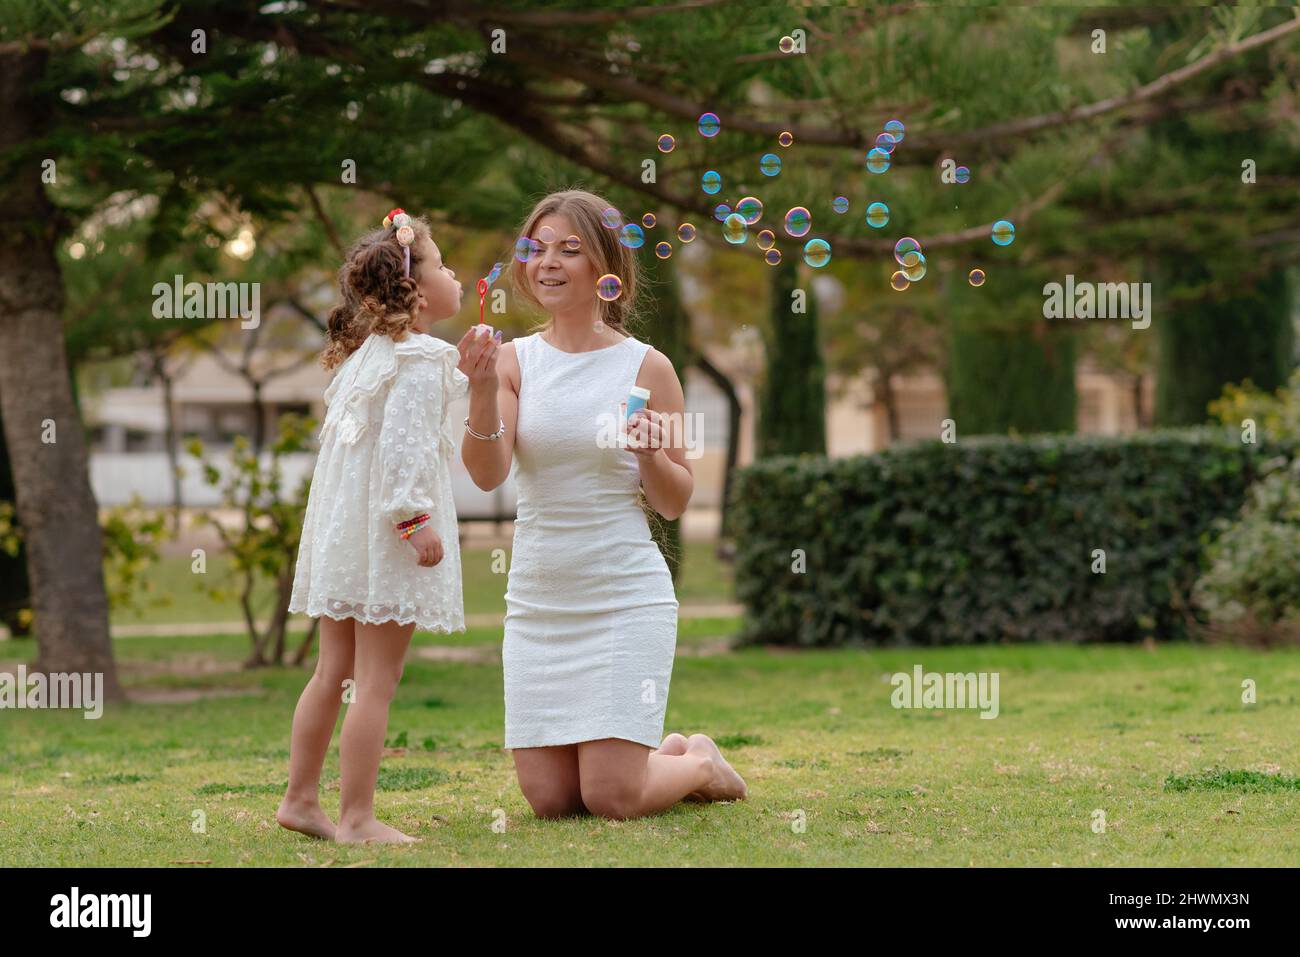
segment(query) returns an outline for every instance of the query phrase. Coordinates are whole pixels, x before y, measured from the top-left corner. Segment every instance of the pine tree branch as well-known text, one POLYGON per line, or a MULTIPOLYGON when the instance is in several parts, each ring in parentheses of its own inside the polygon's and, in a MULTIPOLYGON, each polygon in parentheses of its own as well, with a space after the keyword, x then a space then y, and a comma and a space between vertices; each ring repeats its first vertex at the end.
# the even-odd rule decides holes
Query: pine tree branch
MULTIPOLYGON (((771 137, 785 130, 793 133, 797 142, 814 145, 833 145, 863 148, 876 137, 874 130, 813 126, 757 119, 698 103, 664 89, 649 87, 623 75, 607 74, 580 64, 575 48, 533 37, 534 42, 514 45, 509 56, 551 74, 577 81, 589 86, 613 90, 630 100, 638 101, 670 115, 694 120, 707 108, 718 115, 725 128, 771 137)), ((1085 122, 1163 97, 1182 84, 1227 61, 1291 35, 1300 28, 1300 16, 1211 52, 1193 63, 1170 72, 1126 94, 1106 98, 1079 107, 1003 122, 972 130, 908 133, 909 153, 923 153, 981 142, 1002 142, 1011 137, 1021 137, 1080 122, 1085 122)))

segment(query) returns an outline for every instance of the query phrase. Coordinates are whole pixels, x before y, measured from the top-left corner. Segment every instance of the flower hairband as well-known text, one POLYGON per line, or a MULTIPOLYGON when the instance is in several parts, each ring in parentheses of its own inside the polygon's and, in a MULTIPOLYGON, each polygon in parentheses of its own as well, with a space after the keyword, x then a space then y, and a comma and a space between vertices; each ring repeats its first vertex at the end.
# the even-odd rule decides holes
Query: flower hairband
POLYGON ((410 249, 415 237, 414 231, 411 225, 411 217, 400 208, 394 208, 386 216, 383 221, 383 227, 397 226, 396 239, 404 249, 405 276, 410 277, 410 249))

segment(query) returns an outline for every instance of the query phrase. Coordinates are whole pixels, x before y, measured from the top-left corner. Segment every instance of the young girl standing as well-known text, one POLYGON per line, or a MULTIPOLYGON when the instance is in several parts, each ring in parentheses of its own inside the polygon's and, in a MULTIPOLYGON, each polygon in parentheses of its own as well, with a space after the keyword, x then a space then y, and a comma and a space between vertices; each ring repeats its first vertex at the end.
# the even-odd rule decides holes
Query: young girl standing
POLYGON ((320 618, 319 655, 314 673, 300 697, 293 719, 288 787, 276 818, 287 829, 344 842, 408 842, 416 840, 374 818, 373 797, 391 704, 415 625, 433 632, 464 632, 458 532, 448 466, 456 448, 445 421, 450 400, 466 392, 467 378, 457 368, 458 348, 430 334, 433 324, 458 312, 463 291, 430 235, 428 223, 395 208, 380 229, 363 237, 351 250, 338 276, 343 303, 331 313, 322 365, 339 369, 324 396, 327 408, 303 526, 289 611, 320 618), (342 701, 349 703, 340 737, 340 813, 337 828, 320 807, 318 791, 321 769, 342 701))
POLYGON ((636 260, 602 216, 609 204, 588 192, 572 190, 546 196, 526 218, 511 273, 516 291, 549 317, 540 331, 505 344, 461 342, 462 367, 470 381, 470 410, 461 456, 478 487, 490 491, 513 472, 518 489, 518 513, 508 578, 503 652, 506 748, 512 751, 521 790, 537 816, 553 817, 586 812, 615 819, 656 813, 683 799, 736 800, 746 797, 746 784, 706 734, 662 736, 675 647, 678 605, 669 569, 652 538, 638 495, 666 519, 682 515, 693 491, 693 475, 677 428, 685 409, 682 385, 668 357, 623 330, 636 290, 636 260), (649 391, 648 405, 628 418, 626 447, 602 441, 603 424, 635 386, 649 391))

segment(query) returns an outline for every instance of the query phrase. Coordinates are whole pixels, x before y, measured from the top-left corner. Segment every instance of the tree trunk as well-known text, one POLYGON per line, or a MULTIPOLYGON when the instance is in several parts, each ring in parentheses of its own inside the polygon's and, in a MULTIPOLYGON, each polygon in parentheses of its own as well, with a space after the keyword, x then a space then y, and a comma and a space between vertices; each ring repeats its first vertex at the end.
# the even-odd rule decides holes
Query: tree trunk
POLYGON ((733 383, 698 350, 694 353, 694 365, 710 379, 723 392, 728 404, 728 429, 727 448, 721 502, 721 522, 720 539, 730 536, 729 511, 733 478, 738 459, 742 406, 733 383))
MULTIPOLYGON (((102 566, 104 551, 96 504, 90 484, 85 436, 72 394, 62 318, 64 292, 55 252, 59 239, 54 210, 44 191, 40 151, 9 167, 0 183, 0 340, 4 345, 0 369, 0 407, 14 474, 16 505, 26 537, 38 652, 33 671, 103 673, 106 700, 123 698, 114 666, 102 566)), ((39 49, 19 51, 7 45, 0 52, 0 155, 19 148, 39 137, 51 110, 41 102, 48 53, 39 49)))
POLYGON ((173 535, 178 537, 181 531, 182 489, 180 473, 178 433, 175 411, 174 394, 174 377, 166 367, 166 354, 159 353, 155 357, 155 372, 162 385, 165 421, 165 443, 171 477, 172 491, 172 521, 173 535))
POLYGON ((889 372, 882 370, 877 370, 877 379, 875 387, 875 397, 882 405, 886 413, 886 421, 888 432, 888 445, 892 445, 898 438, 901 432, 897 404, 897 398, 892 385, 892 376, 889 372))

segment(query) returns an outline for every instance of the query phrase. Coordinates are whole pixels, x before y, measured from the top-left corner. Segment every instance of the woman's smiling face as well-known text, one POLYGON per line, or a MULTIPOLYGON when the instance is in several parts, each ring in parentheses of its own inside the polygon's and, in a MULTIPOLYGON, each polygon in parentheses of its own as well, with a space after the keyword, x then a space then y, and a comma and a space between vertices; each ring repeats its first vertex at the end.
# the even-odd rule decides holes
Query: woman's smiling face
POLYGON ((525 275, 534 294, 545 310, 551 313, 575 311, 589 307, 594 302, 597 278, 592 260, 579 243, 573 243, 570 237, 576 238, 576 231, 568 218, 560 213, 543 216, 536 224, 531 237, 538 245, 538 250, 525 265, 525 275))

